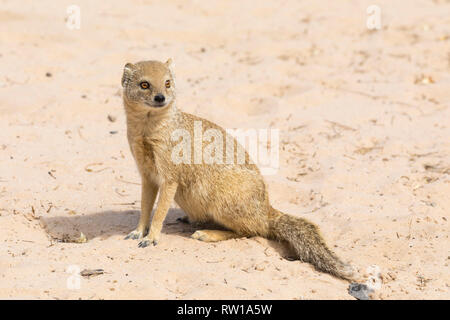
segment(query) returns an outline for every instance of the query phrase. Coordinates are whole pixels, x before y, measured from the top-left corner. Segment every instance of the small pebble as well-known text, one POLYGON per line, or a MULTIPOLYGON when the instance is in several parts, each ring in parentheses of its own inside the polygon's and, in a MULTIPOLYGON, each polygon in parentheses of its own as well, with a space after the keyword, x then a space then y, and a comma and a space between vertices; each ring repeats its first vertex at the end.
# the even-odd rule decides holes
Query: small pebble
POLYGON ((374 292, 374 290, 369 288, 367 285, 363 284, 355 283, 351 283, 353 284, 350 284, 348 289, 348 293, 354 297, 359 300, 370 300, 370 294, 374 292))

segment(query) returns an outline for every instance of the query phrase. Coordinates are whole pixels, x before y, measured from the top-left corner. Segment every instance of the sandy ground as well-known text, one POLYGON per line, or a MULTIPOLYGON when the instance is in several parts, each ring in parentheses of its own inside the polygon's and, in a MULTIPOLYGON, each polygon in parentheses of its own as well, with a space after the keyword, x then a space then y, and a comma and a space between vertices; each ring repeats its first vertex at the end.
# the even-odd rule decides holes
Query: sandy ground
POLYGON ((366 26, 368 1, 192 1, 188 6, 186 1, 75 1, 81 9, 81 30, 70 30, 65 26, 66 7, 74 1, 29 1, 0 1, 0 298, 65 299, 202 299, 353 299, 347 292, 348 283, 314 270, 310 265, 285 259, 286 254, 276 243, 257 238, 237 239, 211 244, 189 239, 195 228, 175 221, 184 214, 174 205, 167 217, 159 246, 140 250, 136 241, 122 239, 136 224, 139 216, 140 180, 126 140, 120 81, 124 63, 142 60, 174 58, 178 89, 178 106, 185 111, 203 116, 227 128, 280 128, 280 171, 266 179, 274 207, 316 222, 334 251, 364 272, 373 264, 381 271, 381 287, 377 292, 380 299, 449 299, 450 220, 450 1, 380 1, 382 30, 369 31, 366 26), (81 269, 100 269, 106 273, 88 278, 76 276, 81 269), (88 238, 86 243, 60 242, 77 236, 81 232, 88 238))

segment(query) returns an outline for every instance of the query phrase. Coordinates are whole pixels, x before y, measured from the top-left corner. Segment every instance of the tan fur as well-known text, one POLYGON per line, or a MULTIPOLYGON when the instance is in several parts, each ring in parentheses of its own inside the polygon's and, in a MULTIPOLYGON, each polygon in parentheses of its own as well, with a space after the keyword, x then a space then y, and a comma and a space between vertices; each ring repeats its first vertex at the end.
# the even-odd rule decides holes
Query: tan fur
MULTIPOLYGON (((311 263, 318 269, 344 279, 351 279, 352 275, 351 268, 345 264, 327 247, 316 226, 306 220, 282 213, 271 207, 265 183, 256 165, 249 163, 247 153, 245 164, 193 164, 175 164, 171 159, 172 150, 178 142, 170 139, 175 129, 186 129, 194 138, 194 121, 202 121, 203 132, 211 127, 222 132, 224 139, 224 151, 227 134, 221 127, 204 119, 177 110, 173 77, 170 67, 170 62, 147 61, 134 64, 127 64, 122 79, 124 90, 124 103, 127 119, 127 134, 131 150, 142 178, 142 208, 140 220, 136 229, 126 237, 135 239, 143 237, 149 227, 149 232, 138 245, 144 247, 152 243, 156 245, 159 240, 163 222, 173 199, 182 208, 192 222, 212 222, 227 230, 200 230, 194 233, 192 237, 203 241, 218 241, 239 237, 260 236, 289 243, 295 250, 300 260, 311 263), (153 106, 154 96, 162 93, 167 99, 164 106, 153 106), (158 189, 161 195, 150 225, 150 216, 158 189), (139 87, 142 81, 148 81, 151 85, 150 89, 144 90, 139 87), (170 88, 166 88, 165 84, 168 79, 171 83, 170 88)), ((231 137, 237 147, 238 143, 231 137)))

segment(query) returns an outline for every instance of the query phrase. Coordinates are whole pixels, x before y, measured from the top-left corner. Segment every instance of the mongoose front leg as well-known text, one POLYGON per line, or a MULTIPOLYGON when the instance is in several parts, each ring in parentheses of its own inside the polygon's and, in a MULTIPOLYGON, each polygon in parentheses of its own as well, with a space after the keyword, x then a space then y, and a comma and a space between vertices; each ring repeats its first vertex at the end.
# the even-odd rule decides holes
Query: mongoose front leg
POLYGON ((158 243, 163 222, 167 214, 169 208, 175 196, 177 189, 177 183, 172 183, 164 182, 160 189, 160 196, 157 207, 152 220, 149 233, 139 244, 139 247, 147 247, 151 243, 156 246, 158 243))
POLYGON ((190 236, 194 239, 195 239, 206 242, 215 242, 236 238, 238 238, 243 237, 231 231, 213 230, 198 230, 190 236))
POLYGON ((138 225, 135 230, 129 233, 124 239, 139 239, 143 237, 148 230, 151 213, 154 205, 155 200, 157 195, 158 189, 157 185, 153 183, 147 178, 143 176, 142 180, 141 199, 141 213, 138 225))

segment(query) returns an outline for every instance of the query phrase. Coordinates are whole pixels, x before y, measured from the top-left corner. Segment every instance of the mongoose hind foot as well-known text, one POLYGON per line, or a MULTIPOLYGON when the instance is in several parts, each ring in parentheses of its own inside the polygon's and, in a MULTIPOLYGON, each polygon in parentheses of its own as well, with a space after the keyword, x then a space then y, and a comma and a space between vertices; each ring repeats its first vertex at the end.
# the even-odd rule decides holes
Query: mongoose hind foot
POLYGON ((240 238, 241 236, 231 231, 213 230, 197 230, 196 232, 191 235, 191 238, 206 242, 215 242, 222 241, 235 238, 240 238))

